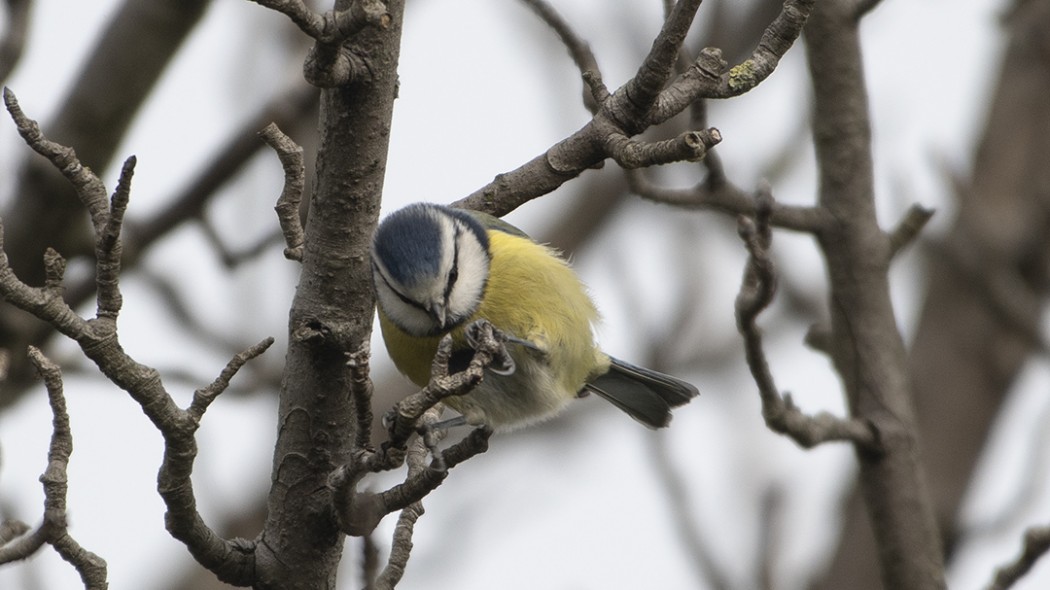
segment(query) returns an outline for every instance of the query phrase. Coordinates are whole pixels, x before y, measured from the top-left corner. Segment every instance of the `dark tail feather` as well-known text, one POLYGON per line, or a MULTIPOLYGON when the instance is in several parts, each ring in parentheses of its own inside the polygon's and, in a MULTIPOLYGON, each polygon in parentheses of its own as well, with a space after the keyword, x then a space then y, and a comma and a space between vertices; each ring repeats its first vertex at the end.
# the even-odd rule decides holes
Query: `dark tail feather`
POLYGON ((676 378, 612 358, 609 371, 585 385, 585 390, 592 391, 610 402, 624 412, 650 428, 665 428, 671 420, 671 409, 685 404, 698 394, 698 390, 692 385, 676 378))

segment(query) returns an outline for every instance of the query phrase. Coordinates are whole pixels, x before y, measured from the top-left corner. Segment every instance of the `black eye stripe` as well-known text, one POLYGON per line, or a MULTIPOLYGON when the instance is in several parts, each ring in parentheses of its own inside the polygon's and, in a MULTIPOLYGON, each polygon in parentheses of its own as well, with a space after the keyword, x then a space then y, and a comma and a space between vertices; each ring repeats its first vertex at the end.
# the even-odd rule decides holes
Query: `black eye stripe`
POLYGON ((458 278, 459 239, 461 235, 461 229, 457 224, 453 242, 454 247, 452 265, 448 275, 444 292, 444 301, 448 303, 453 289, 458 278))
POLYGON ((374 274, 379 276, 388 289, 392 292, 403 302, 408 305, 418 309, 426 313, 429 313, 423 305, 401 293, 398 289, 394 287, 390 280, 386 276, 382 269, 378 265, 373 262, 374 274))

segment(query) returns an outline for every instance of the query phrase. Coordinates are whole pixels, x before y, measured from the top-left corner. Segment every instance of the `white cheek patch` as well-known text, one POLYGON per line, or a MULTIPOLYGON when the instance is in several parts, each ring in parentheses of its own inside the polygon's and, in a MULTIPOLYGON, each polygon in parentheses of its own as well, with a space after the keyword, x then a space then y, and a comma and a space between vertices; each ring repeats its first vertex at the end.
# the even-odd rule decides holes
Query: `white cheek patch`
POLYGON ((458 277, 448 296, 448 307, 450 317, 460 321, 465 320, 476 311, 482 298, 489 271, 489 256, 483 245, 476 239, 471 230, 464 228, 457 237, 455 250, 458 257, 456 264, 458 277))

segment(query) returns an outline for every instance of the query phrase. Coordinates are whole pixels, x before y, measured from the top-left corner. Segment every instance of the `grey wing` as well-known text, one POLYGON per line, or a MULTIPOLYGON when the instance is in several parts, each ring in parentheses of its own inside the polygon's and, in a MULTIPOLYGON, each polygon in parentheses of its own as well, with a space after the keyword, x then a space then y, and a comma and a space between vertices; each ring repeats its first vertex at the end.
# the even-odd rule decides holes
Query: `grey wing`
POLYGON ((521 237, 531 240, 530 236, 515 226, 501 219, 486 213, 474 210, 466 209, 459 209, 466 213, 476 220, 487 230, 494 230, 521 237))

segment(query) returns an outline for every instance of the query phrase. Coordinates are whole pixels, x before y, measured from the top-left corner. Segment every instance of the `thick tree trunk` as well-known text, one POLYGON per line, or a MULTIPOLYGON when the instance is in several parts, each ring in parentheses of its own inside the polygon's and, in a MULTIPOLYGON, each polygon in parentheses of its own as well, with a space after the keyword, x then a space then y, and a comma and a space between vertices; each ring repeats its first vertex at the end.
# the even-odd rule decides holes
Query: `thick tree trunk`
MULTIPOLYGON (((374 309, 369 250, 380 209, 393 107, 396 95, 403 1, 389 0, 385 3, 391 21, 386 29, 364 28, 350 42, 368 50, 368 79, 322 91, 319 143, 314 190, 310 200, 301 276, 290 313, 289 344, 279 406, 279 426, 265 528, 256 550, 259 589, 307 590, 334 589, 344 539, 332 509, 332 489, 327 480, 335 468, 349 461, 356 425, 349 390, 346 353, 358 350, 370 340, 374 309)), ((350 2, 337 3, 337 10, 345 10, 350 2)))

